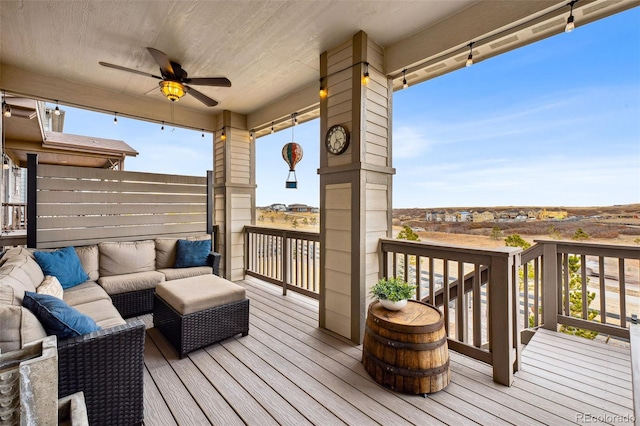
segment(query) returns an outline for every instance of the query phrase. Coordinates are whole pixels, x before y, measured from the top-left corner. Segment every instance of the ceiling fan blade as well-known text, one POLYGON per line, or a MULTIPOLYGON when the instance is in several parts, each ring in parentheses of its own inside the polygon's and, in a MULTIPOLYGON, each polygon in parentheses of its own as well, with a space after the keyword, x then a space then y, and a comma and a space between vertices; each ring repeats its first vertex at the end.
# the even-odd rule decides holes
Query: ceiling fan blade
POLYGON ((208 78, 188 78, 183 81, 189 84, 209 86, 231 87, 231 81, 224 77, 212 77, 208 78))
POLYGON ((119 70, 133 73, 150 77, 162 80, 162 77, 158 76, 152 74, 137 70, 128 68, 121 66, 104 62, 99 62, 100 65, 111 68, 119 70))
POLYGON ((175 76, 174 70, 168 57, 166 54, 156 49, 151 47, 147 47, 148 52, 150 53, 159 66, 164 75, 175 76))
POLYGON ((218 103, 218 102, 212 99, 200 92, 186 85, 184 85, 186 92, 190 94, 204 104, 209 107, 213 107, 219 104, 218 103))

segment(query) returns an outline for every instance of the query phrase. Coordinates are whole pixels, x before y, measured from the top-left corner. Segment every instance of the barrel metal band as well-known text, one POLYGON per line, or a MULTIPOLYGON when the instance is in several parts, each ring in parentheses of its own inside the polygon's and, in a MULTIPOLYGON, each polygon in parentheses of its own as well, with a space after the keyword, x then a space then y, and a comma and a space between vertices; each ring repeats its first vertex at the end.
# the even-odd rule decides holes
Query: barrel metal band
POLYGON ((447 358, 446 362, 441 366, 428 369, 410 369, 394 366, 379 359, 374 356, 365 348, 363 348, 363 355, 366 359, 382 369, 386 372, 406 377, 421 377, 434 376, 443 373, 449 369, 449 359, 447 358))
POLYGON ((393 348, 410 350, 423 351, 436 349, 444 345, 447 340, 447 336, 445 335, 440 339, 436 341, 432 342, 419 343, 403 342, 388 339, 380 335, 374 331, 367 325, 365 326, 366 332, 365 337, 368 336, 385 346, 393 347, 393 348))

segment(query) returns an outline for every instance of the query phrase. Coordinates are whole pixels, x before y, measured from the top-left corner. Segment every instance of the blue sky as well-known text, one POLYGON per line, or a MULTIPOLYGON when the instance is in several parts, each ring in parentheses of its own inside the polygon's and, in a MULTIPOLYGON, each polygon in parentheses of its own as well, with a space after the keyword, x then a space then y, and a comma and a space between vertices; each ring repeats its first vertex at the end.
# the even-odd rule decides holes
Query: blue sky
MULTIPOLYGON (((640 203, 640 7, 575 29, 571 34, 561 34, 394 93, 393 106, 393 164, 394 168, 393 207, 441 207, 527 205, 550 206, 589 206, 640 203)), ((141 153, 138 157, 126 159, 126 170, 195 175, 204 175, 212 166, 211 135, 167 126, 162 132, 159 125, 119 117, 117 127, 112 124, 113 116, 66 108, 65 132, 122 139, 141 153)), ((318 119, 295 127, 293 139, 303 147, 304 157, 297 167, 298 190, 285 189, 288 167, 281 157, 282 146, 292 140, 291 128, 256 140, 257 205, 301 203, 319 206, 319 178, 317 174, 321 144, 318 119)))

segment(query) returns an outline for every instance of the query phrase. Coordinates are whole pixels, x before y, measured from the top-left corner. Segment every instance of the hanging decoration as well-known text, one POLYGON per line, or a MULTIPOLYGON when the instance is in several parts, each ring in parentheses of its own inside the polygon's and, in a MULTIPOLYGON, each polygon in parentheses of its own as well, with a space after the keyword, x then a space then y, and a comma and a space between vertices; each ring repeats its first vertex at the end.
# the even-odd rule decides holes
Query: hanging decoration
POLYGON ((294 124, 296 121, 296 116, 295 112, 292 116, 292 142, 285 144, 282 149, 282 156, 284 160, 289 166, 289 173, 286 181, 285 188, 290 189, 297 189, 297 179, 295 171, 295 166, 299 163, 303 156, 303 149, 298 143, 294 142, 294 124))

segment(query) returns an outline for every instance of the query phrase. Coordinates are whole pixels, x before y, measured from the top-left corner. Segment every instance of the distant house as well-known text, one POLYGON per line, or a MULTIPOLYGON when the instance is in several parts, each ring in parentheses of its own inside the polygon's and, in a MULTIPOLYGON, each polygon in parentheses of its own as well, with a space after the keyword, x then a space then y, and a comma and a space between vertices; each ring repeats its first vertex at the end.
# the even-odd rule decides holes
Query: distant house
POLYGON ((287 210, 290 212, 312 212, 314 211, 314 207, 303 204, 293 204, 289 205, 287 210))
POLYGON ((472 215, 472 221, 475 222, 480 222, 491 221, 495 220, 495 214, 489 211, 485 211, 483 212, 474 212, 472 215))
POLYGON ((266 207, 270 210, 275 211, 280 211, 284 212, 287 211, 287 206, 284 204, 276 203, 266 207))
POLYGON ((539 214, 538 219, 543 220, 561 220, 566 219, 567 215, 569 214, 565 211, 548 211, 544 208, 539 214))
POLYGON ((466 211, 462 211, 458 213, 458 220, 461 222, 465 222, 470 221, 472 217, 470 212, 466 211))
POLYGON ((427 211, 425 215, 425 219, 426 221, 435 222, 440 222, 444 221, 445 215, 445 211, 427 211))
POLYGON ((456 222, 458 221, 458 217, 457 213, 454 212, 454 213, 445 212, 444 219, 445 222, 456 222))

